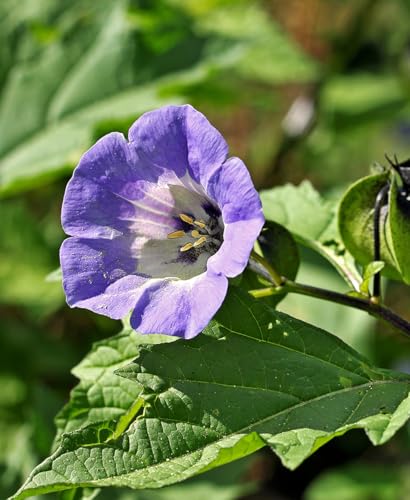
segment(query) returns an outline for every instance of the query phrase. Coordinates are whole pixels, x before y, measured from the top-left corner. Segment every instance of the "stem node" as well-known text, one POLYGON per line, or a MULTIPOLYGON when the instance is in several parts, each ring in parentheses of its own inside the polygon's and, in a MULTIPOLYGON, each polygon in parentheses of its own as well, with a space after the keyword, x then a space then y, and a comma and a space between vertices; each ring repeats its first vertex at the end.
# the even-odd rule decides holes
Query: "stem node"
MULTIPOLYGON (((308 296, 344 305, 368 312, 371 315, 388 323, 410 338, 410 323, 390 309, 380 304, 380 298, 375 296, 368 298, 364 298, 347 295, 329 290, 292 281, 282 276, 261 256, 253 252, 251 256, 266 272, 258 272, 259 266, 252 268, 272 283, 273 287, 262 289, 263 291, 270 290, 272 294, 279 289, 289 293, 294 293, 308 296)), ((257 299, 258 290, 252 290, 256 294, 257 299)), ((262 294, 258 297, 267 296, 262 294)))

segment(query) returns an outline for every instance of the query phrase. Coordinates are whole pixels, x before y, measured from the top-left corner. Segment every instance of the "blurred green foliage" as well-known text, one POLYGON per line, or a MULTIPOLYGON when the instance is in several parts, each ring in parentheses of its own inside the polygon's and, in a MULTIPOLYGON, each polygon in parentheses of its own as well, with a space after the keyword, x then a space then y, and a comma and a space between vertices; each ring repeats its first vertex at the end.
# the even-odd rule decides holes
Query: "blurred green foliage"
MULTIPOLYGON (((37 462, 48 454, 55 432, 52 419, 68 398, 68 392, 75 382, 69 373, 96 340, 118 332, 118 324, 84 311, 71 311, 67 309, 59 282, 45 279, 58 265, 58 248, 64 236, 59 225, 59 211, 66 180, 82 153, 99 137, 112 130, 124 131, 143 112, 166 103, 190 102, 205 113, 225 135, 233 153, 244 158, 259 188, 308 179, 331 199, 351 182, 368 173, 370 163, 383 160, 384 152, 396 153, 401 160, 409 156, 410 122, 410 6, 408 0, 293 0, 288 2, 247 0, 98 0, 1 0, 0 7, 0 215, 2 234, 0 241, 0 386, 0 498, 10 495, 37 462)), ((366 466, 367 459, 383 464, 409 457, 410 440, 408 427, 383 449, 371 449, 354 434, 335 443, 289 477, 271 457, 262 456, 257 463, 231 464, 235 473, 226 472, 225 483, 212 476, 198 485, 181 485, 173 497, 238 498, 244 479, 262 481, 266 494, 298 499, 313 477, 319 477, 305 498, 325 498, 331 488, 349 488, 349 498, 394 498, 391 492, 403 491, 403 475, 394 471, 381 477, 378 469, 366 466), (343 461, 356 460, 357 475, 347 468, 321 479, 320 475, 330 464, 335 468, 343 461)), ((410 346, 363 314, 302 297, 288 296, 279 308, 340 335, 380 366, 410 370, 410 346)), ((300 280, 341 290, 344 286, 325 261, 304 252, 300 280)), ((404 286, 386 284, 391 306, 408 317, 410 295, 404 286)), ((118 492, 118 498, 158 498, 149 493, 118 492)), ((82 498, 79 491, 70 498, 82 498)), ((106 498, 115 498, 111 489, 106 498)))

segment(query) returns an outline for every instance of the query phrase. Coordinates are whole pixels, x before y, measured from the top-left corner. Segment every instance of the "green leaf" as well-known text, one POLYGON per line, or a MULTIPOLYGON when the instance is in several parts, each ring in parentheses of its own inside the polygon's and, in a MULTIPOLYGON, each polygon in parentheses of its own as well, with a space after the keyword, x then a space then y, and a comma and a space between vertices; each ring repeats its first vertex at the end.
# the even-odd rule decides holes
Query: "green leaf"
MULTIPOLYGON (((359 352, 368 356, 373 356, 374 342, 375 318, 364 312, 353 308, 344 307, 339 304, 329 302, 325 304, 321 301, 311 297, 290 293, 280 305, 280 310, 289 315, 331 332, 359 352)), ((298 281, 305 283, 310 283, 315 286, 332 290, 342 293, 346 293, 346 285, 341 276, 331 267, 325 265, 319 255, 315 254, 308 250, 304 250, 301 266, 298 272, 298 281)))
POLYGON ((396 74, 360 73, 346 75, 338 75, 327 81, 323 91, 323 106, 326 112, 336 115, 337 120, 340 116, 349 117, 351 126, 355 126, 354 119, 357 119, 361 125, 365 119, 369 120, 369 116, 390 112, 397 112, 398 107, 406 104, 407 100, 406 93, 399 79, 396 74))
POLYGON ((376 464, 366 464, 358 462, 334 470, 326 471, 313 481, 309 486, 306 493, 306 500, 327 500, 330 498, 333 500, 362 500, 366 499, 383 500, 395 500, 408 498, 410 493, 408 485, 406 480, 409 474, 409 468, 399 464, 391 466, 386 464, 382 465, 376 464))
MULTIPOLYGON (((168 103, 180 103, 184 98, 178 95, 162 94, 163 89, 168 87, 173 74, 183 80, 184 70, 189 81, 192 77, 190 70, 204 78, 209 71, 218 69, 218 65, 204 50, 206 40, 204 36, 193 32, 189 19, 178 10, 167 8, 164 16, 156 16, 160 9, 153 4, 143 9, 146 14, 154 13, 157 25, 141 27, 141 19, 135 19, 128 1, 63 1, 57 4, 44 2, 38 17, 30 24, 30 14, 16 5, 6 18, 11 22, 15 18, 19 20, 15 40, 17 56, 2 89, 0 104, 0 194, 7 194, 30 188, 58 175, 69 172, 86 149, 103 133, 120 129, 124 132, 141 113, 168 103), (16 120, 21 115, 24 119, 16 120)), ((226 45, 219 55, 219 64, 224 66, 223 54, 232 48, 232 43, 226 45)))
POLYGON ((270 84, 287 83, 291 81, 311 81, 318 77, 319 71, 319 65, 293 41, 261 6, 250 2, 236 2, 231 5, 201 13, 198 19, 198 23, 201 29, 211 33, 216 33, 231 38, 239 38, 246 44, 244 54, 233 69, 242 77, 270 84))
POLYGON ((190 341, 178 341, 167 344, 140 346, 139 357, 131 364, 119 370, 119 375, 135 382, 142 391, 143 411, 118 435, 118 422, 105 422, 106 433, 102 433, 102 425, 93 425, 64 435, 56 452, 35 469, 14 499, 22 499, 32 495, 82 486, 97 487, 110 485, 137 488, 157 488, 179 481, 247 455, 266 445, 271 446, 286 466, 293 469, 330 439, 354 428, 363 428, 374 444, 385 443, 408 420, 410 409, 410 376, 376 368, 338 339, 322 330, 284 315, 233 288, 217 317, 201 335, 190 341))
MULTIPOLYGON (((93 491, 101 492, 98 498, 104 500, 190 500, 194 499, 199 500, 236 500, 257 491, 259 487, 260 478, 252 478, 252 472, 262 458, 256 455, 253 455, 223 466, 193 477, 186 481, 161 488, 139 490, 138 492, 123 488, 113 488, 97 489, 93 491)), ((70 497, 66 500, 85 500, 89 497, 79 496, 72 499, 70 497)), ((72 495, 73 490, 67 490, 63 493, 68 492, 72 495)), ((83 489, 77 489, 76 491, 82 493, 83 489)))
POLYGON ((362 280, 354 265, 352 258, 346 251, 341 241, 336 222, 337 209, 335 203, 323 200, 308 181, 304 181, 299 186, 287 185, 260 192, 261 196, 265 217, 286 227, 301 244, 313 249, 327 259, 353 288, 357 290, 362 280))
MULTIPOLYGON (((374 207, 377 195, 388 180, 388 173, 372 175, 359 180, 350 187, 343 197, 340 206, 338 215, 340 232, 347 249, 362 266, 366 266, 374 260, 374 207)), ((393 279, 400 279, 396 263, 386 231, 387 206, 382 209, 380 228, 381 246, 380 250, 381 258, 386 264, 382 271, 383 274, 393 279)))
POLYGON ((60 282, 61 284, 62 278, 62 272, 61 267, 59 267, 49 273, 45 278, 45 281, 48 282, 60 282))
POLYGON ((45 282, 45 278, 55 266, 57 246, 54 241, 50 243, 46 236, 47 230, 51 228, 50 221, 44 220, 40 226, 30 211, 30 207, 22 200, 12 199, 14 200, 3 200, 1 204, 0 215, 2 227, 2 237, 0 241, 0 304, 14 304, 30 309, 36 314, 44 314, 52 312, 62 304, 64 297, 60 283, 45 282))
POLYGON ((406 284, 410 284, 410 210, 407 202, 398 202, 398 187, 396 182, 392 182, 389 194, 389 204, 388 227, 391 244, 394 254, 395 260, 400 271, 402 279, 406 284))
POLYGON ((258 241, 264 257, 272 264, 279 274, 293 280, 296 278, 297 273, 300 262, 299 254, 297 246, 290 232, 284 227, 279 224, 272 221, 267 221, 258 239, 258 241))
MULTIPOLYGON (((262 254, 267 261, 271 263, 280 276, 284 276, 291 280, 295 280, 300 263, 299 253, 296 243, 291 234, 286 228, 272 221, 266 221, 265 225, 258 239, 258 243, 262 254)), ((249 291, 253 291, 272 286, 271 282, 266 279, 249 268, 247 268, 243 274, 240 282, 241 288, 249 291)), ((276 306, 286 295, 286 293, 280 292, 278 293, 273 293, 269 296, 259 299, 266 301, 267 305, 276 306)), ((255 266, 260 269, 259 265, 254 261, 250 267, 255 266)), ((267 271, 262 268, 262 272, 267 271)))
POLYGON ((170 336, 152 335, 140 336, 127 325, 122 332, 111 338, 95 343, 91 351, 78 366, 71 371, 81 381, 71 393, 69 402, 56 417, 56 423, 58 431, 56 439, 57 443, 63 433, 74 431, 91 424, 115 420, 126 419, 129 411, 139 411, 134 405, 138 404, 141 387, 115 375, 114 371, 125 365, 138 356, 141 344, 146 345, 152 343, 169 342, 175 340, 170 336))
POLYGON ((383 261, 373 261, 366 266, 363 273, 363 280, 360 286, 360 291, 362 295, 370 296, 370 290, 369 290, 371 279, 384 268, 385 264, 383 261))

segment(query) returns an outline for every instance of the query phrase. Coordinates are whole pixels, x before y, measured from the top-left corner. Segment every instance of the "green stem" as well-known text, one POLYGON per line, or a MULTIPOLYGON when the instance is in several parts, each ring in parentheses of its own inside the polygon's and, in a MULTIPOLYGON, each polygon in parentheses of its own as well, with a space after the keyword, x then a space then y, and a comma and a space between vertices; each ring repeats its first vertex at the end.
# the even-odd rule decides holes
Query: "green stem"
POLYGON ((365 311, 375 317, 386 321, 406 335, 410 337, 410 323, 395 313, 390 309, 370 299, 351 296, 329 290, 298 283, 289 280, 285 280, 282 286, 282 290, 289 292, 313 297, 337 303, 365 311))
MULTIPOLYGON (((266 280, 268 274, 273 287, 269 288, 261 289, 259 295, 257 290, 253 291, 252 295, 261 297, 270 295, 269 290, 273 293, 281 291, 281 292, 294 293, 308 296, 344 305, 368 312, 371 315, 387 322, 406 335, 410 337, 410 323, 395 313, 390 309, 374 301, 370 298, 364 298, 347 295, 337 292, 295 282, 280 276, 264 258, 256 254, 258 258, 254 259, 267 270, 267 274, 262 274, 266 280)), ((252 259, 256 256, 252 254, 252 259)))

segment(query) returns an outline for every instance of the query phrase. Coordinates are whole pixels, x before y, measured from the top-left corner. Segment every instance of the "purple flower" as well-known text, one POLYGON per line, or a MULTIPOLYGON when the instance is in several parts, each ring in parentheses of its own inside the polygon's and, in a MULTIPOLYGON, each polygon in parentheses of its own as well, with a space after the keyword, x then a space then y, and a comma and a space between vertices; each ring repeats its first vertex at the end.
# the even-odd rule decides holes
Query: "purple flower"
POLYGON ((228 148, 224 138, 203 116, 190 105, 165 107, 145 114, 134 123, 129 132, 129 143, 121 133, 111 133, 105 136, 83 155, 67 187, 62 208, 62 223, 65 231, 70 237, 63 242, 60 253, 64 288, 69 306, 86 308, 115 319, 121 319, 131 312, 131 326, 143 333, 162 333, 191 339, 206 326, 221 305, 227 292, 228 278, 239 275, 247 264, 251 250, 264 222, 260 200, 245 166, 239 158, 227 158, 228 148))

